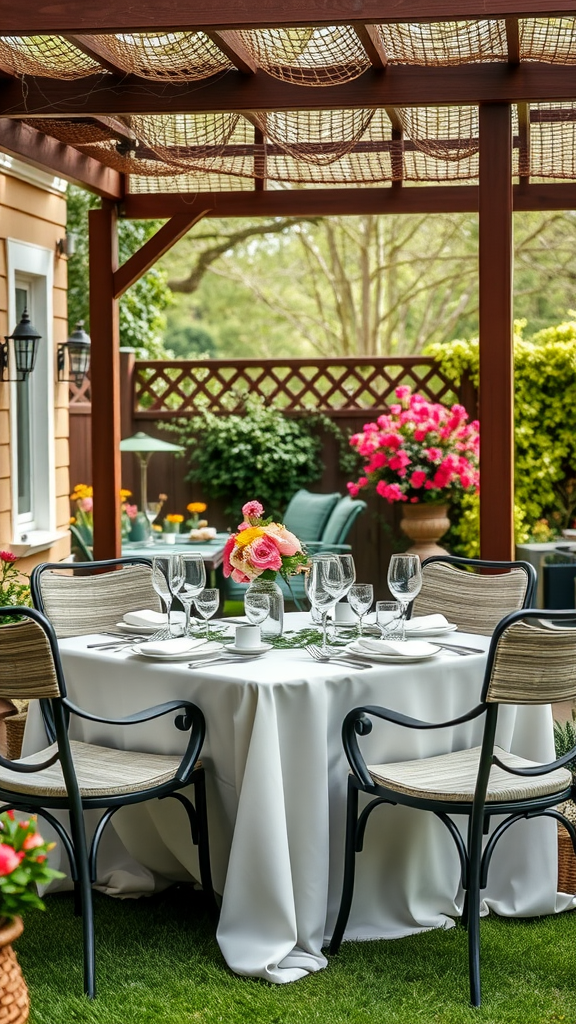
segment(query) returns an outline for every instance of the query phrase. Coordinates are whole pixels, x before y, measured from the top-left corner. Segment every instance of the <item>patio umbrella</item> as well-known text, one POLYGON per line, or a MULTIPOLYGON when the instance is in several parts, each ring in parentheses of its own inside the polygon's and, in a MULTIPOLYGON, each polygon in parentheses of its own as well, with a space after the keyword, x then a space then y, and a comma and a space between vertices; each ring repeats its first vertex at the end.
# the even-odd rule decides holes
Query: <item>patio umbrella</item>
POLYGON ((134 452, 140 463, 141 508, 145 512, 147 507, 147 469, 150 458, 156 452, 176 452, 184 450, 183 446, 174 444, 152 437, 144 432, 138 432, 131 437, 121 440, 120 447, 120 452, 134 452))

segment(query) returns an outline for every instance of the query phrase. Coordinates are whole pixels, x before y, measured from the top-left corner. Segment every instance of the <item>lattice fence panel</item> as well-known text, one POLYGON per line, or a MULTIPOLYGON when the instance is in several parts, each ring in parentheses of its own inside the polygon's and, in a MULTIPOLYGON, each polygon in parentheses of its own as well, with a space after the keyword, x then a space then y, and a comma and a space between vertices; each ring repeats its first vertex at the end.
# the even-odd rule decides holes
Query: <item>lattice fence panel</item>
POLYGON ((135 368, 133 413, 139 418, 161 419, 194 413, 202 409, 221 414, 242 411, 244 397, 257 395, 288 413, 299 414, 320 412, 337 417, 360 411, 372 412, 386 404, 397 386, 407 384, 431 400, 449 402, 461 400, 452 382, 442 374, 434 360, 420 357, 394 359, 374 358, 354 358, 307 360, 288 359, 283 361, 259 360, 211 360, 163 362, 159 361, 138 361, 135 368))

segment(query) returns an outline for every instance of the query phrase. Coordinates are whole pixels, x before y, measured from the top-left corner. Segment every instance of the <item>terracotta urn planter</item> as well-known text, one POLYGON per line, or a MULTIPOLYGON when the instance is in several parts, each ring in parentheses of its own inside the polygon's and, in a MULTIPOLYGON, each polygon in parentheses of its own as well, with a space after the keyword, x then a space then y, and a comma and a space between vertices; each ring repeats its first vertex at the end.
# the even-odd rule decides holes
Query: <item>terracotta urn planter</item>
POLYGON ((403 505, 403 517, 400 524, 402 531, 415 543, 407 550, 411 553, 417 553, 422 560, 433 555, 446 554, 446 549, 439 546, 437 542, 449 528, 450 524, 447 514, 448 505, 441 505, 421 503, 403 505))
POLYGON ((22 918, 16 917, 12 920, 0 919, 0 1021, 4 1024, 25 1024, 29 1015, 29 997, 27 987, 17 959, 11 944, 19 937, 23 930, 22 918))

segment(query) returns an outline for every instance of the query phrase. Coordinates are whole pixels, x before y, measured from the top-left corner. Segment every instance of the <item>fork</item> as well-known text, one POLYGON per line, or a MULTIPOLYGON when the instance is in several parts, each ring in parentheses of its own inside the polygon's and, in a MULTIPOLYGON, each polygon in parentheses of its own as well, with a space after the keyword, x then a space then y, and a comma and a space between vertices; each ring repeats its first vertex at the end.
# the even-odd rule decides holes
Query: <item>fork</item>
POLYGON ((349 665, 361 670, 368 668, 369 666, 351 657, 347 657, 339 654, 334 655, 330 654, 324 654, 318 646, 312 644, 305 647, 306 652, 315 660, 322 663, 337 662, 349 665))

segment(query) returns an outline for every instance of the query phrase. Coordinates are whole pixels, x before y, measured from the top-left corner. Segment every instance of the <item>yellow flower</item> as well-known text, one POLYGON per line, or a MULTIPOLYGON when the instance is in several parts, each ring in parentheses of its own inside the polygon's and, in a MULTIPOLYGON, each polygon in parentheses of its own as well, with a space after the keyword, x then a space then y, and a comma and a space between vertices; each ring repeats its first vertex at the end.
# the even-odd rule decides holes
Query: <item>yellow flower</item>
POLYGON ((153 523, 151 527, 153 531, 161 533, 162 531, 162 527, 158 524, 153 523))
POLYGON ((259 537, 264 535, 265 531, 259 527, 249 527, 239 533, 236 538, 236 546, 242 548, 246 546, 259 537))
POLYGON ((70 496, 71 500, 75 501, 83 499, 89 497, 93 497, 93 491, 92 487, 84 484, 76 484, 73 492, 70 496))
POLYGON ((180 523, 184 521, 184 516, 179 514, 169 514, 165 516, 166 520, 171 523, 180 523))
POLYGON ((207 506, 204 502, 193 502, 187 505, 187 511, 191 513, 201 513, 207 510, 207 506))
POLYGON ((70 525, 74 525, 76 522, 76 517, 72 516, 69 521, 70 525))
POLYGON ((128 497, 132 496, 132 492, 129 490, 125 489, 121 489, 120 492, 120 498, 121 502, 125 502, 128 497))

